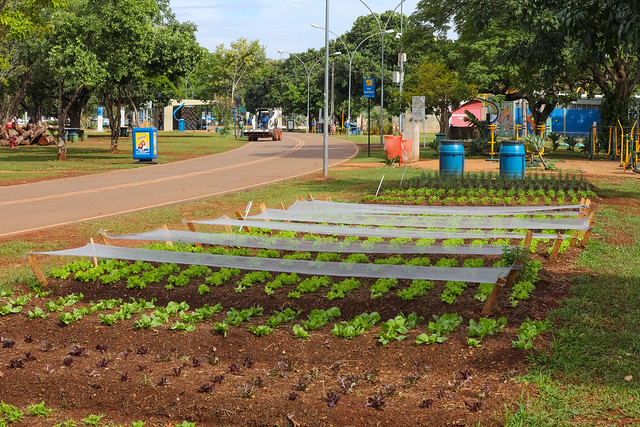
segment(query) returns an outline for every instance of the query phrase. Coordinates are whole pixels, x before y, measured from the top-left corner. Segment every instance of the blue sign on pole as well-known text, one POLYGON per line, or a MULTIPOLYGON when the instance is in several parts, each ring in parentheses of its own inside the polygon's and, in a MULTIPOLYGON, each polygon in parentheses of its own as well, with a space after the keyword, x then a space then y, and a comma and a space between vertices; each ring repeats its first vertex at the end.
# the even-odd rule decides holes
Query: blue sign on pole
POLYGON ((363 81, 363 96, 366 98, 374 98, 375 96, 375 79, 371 78, 364 78, 363 81))

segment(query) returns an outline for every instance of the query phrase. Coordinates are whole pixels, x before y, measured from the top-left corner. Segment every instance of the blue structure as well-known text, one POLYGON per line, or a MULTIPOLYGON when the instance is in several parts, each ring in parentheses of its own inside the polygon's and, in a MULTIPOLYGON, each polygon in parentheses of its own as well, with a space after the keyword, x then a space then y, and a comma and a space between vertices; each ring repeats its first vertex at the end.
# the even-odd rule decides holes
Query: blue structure
POLYGON ((157 163, 152 160, 157 158, 158 151, 157 150, 157 128, 153 127, 147 128, 133 128, 132 132, 133 154, 133 158, 137 160, 141 163, 157 163))
POLYGON ((462 175, 464 172, 464 163, 465 155, 464 146, 461 140, 443 140, 440 142, 439 155, 439 170, 441 175, 462 175))
POLYGON ((186 131, 185 130, 185 123, 184 119, 179 119, 176 117, 176 113, 186 104, 182 103, 173 113, 174 119, 178 121, 178 130, 182 132, 186 131))
POLYGON ((500 175, 515 178, 523 178, 525 171, 525 150, 523 145, 520 141, 510 140, 502 140, 500 148, 500 154, 499 165, 500 175))
MULTIPOLYGON (((587 108, 555 108, 550 115, 547 124, 547 131, 560 133, 564 135, 582 137, 589 135, 594 122, 599 126, 601 118, 599 109, 587 108)), ((523 125, 523 117, 522 108, 517 107, 515 110, 514 124, 523 125)), ((532 133, 531 123, 527 122, 528 133, 532 133)), ((531 114, 529 108, 526 109, 527 117, 531 114)))

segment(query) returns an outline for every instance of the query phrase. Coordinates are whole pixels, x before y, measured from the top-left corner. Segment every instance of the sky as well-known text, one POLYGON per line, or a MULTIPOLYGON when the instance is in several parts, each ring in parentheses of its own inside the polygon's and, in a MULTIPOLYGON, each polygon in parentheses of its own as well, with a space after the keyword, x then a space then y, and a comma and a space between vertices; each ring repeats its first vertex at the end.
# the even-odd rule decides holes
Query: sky
MULTIPOLYGON (((303 52, 310 48, 318 49, 324 46, 324 31, 310 26, 316 24, 324 27, 326 2, 319 0, 255 0, 251 1, 229 0, 171 0, 171 7, 180 22, 189 21, 198 25, 196 36, 200 45, 212 51, 221 43, 228 47, 231 42, 243 37, 250 41, 257 40, 266 48, 266 53, 269 58, 278 59, 282 56, 277 51, 282 50, 295 53, 303 52)), ((353 23, 358 16, 371 14, 365 3, 374 13, 382 13, 393 9, 400 4, 400 0, 325 0, 330 3, 329 24, 330 30, 340 35, 351 29, 353 23)), ((407 17, 414 11, 419 0, 405 0, 401 7, 403 12, 407 17)))

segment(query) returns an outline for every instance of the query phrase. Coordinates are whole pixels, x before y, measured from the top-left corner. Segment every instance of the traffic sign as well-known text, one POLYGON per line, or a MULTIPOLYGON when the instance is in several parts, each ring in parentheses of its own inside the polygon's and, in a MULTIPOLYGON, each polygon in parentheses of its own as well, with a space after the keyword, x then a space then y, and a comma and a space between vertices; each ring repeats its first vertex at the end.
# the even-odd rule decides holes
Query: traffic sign
POLYGON ((375 96, 375 79, 371 78, 364 78, 363 81, 363 96, 366 98, 374 98, 375 96))

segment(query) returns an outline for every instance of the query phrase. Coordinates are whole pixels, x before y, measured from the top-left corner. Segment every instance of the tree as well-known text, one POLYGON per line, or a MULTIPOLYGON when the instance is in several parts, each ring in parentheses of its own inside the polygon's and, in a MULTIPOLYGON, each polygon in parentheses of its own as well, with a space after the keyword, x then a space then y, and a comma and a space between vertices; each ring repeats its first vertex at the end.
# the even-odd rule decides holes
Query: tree
POLYGON ((440 125, 440 133, 448 133, 450 113, 450 107, 457 107, 462 101, 474 98, 478 94, 475 86, 467 84, 460 80, 456 72, 449 69, 442 63, 437 61, 424 61, 407 76, 406 86, 407 90, 404 94, 405 99, 410 100, 412 96, 425 96, 425 105, 429 113, 435 113, 440 125))
POLYGON ((640 11, 638 1, 566 0, 558 5, 560 21, 571 46, 581 65, 590 70, 592 85, 586 86, 592 94, 598 89, 605 95, 601 107, 602 126, 616 126, 618 118, 628 125, 628 113, 631 97, 635 92, 640 79, 640 60, 638 53, 640 46, 640 11))
POLYGON ((236 41, 230 43, 230 48, 226 49, 224 45, 219 45, 211 55, 211 64, 214 77, 213 84, 213 93, 218 96, 226 97, 233 102, 241 97, 243 86, 254 77, 258 75, 266 62, 266 56, 264 47, 260 45, 257 40, 249 42, 245 38, 241 38, 236 41))
POLYGON ((577 97, 572 89, 578 79, 576 64, 567 53, 564 35, 560 30, 554 9, 549 7, 552 2, 508 1, 506 5, 503 1, 422 0, 412 18, 412 30, 415 34, 419 28, 426 33, 413 44, 419 46, 431 44, 423 39, 433 40, 434 36, 445 37, 452 28, 458 33, 458 40, 447 44, 448 49, 440 51, 446 63, 453 69, 459 71, 461 79, 478 86, 480 91, 505 96, 506 100, 527 99, 536 126, 544 123, 557 104, 566 104, 577 97))

